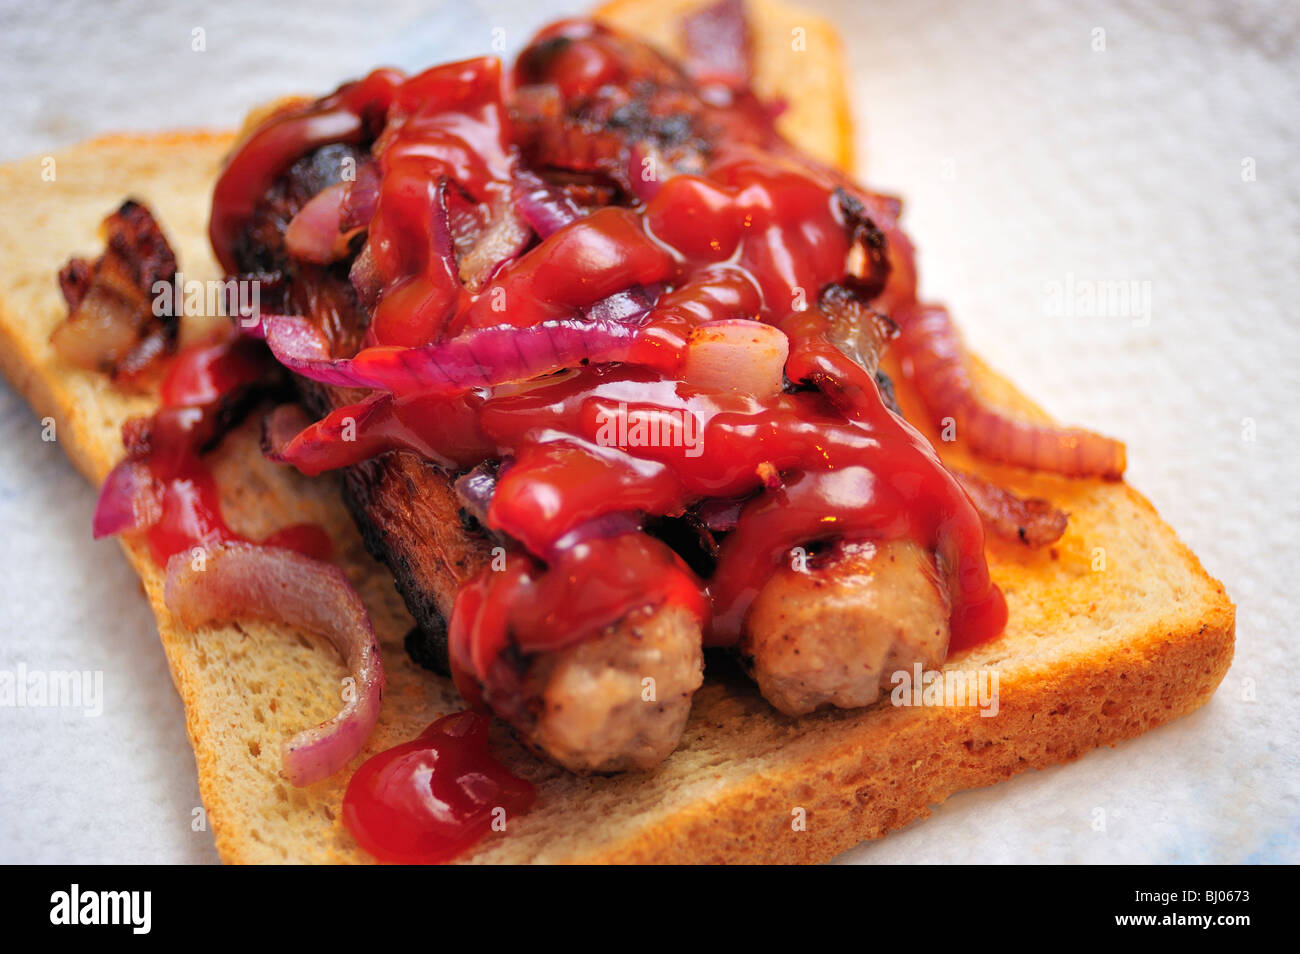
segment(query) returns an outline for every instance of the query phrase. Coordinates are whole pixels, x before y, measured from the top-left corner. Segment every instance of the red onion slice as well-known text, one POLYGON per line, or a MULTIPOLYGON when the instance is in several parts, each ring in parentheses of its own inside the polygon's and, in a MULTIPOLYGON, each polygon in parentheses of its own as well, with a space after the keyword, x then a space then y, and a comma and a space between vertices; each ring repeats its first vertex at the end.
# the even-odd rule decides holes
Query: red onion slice
POLYGON ((485 462, 479 464, 455 480, 453 489, 468 513, 472 516, 484 527, 488 527, 488 513, 497 484, 500 466, 495 463, 485 462))
POLYGON ((639 511, 616 511, 599 515, 576 526, 550 544, 544 555, 548 561, 555 561, 564 553, 583 543, 593 540, 610 538, 630 533, 640 532, 644 526, 644 517, 639 511))
POLYGON ((201 569, 196 569, 188 552, 176 554, 168 563, 164 599, 169 610, 189 629, 239 618, 253 618, 305 628, 328 638, 344 658, 354 683, 345 694, 345 705, 332 719, 288 738, 282 748, 282 773, 295 787, 313 784, 344 768, 362 749, 378 719, 385 681, 381 655, 366 609, 341 569, 292 551, 246 543, 230 543, 209 547, 201 569))
POLYGON ((146 464, 128 458, 118 463, 109 474, 101 489, 92 522, 93 538, 97 539, 125 532, 138 532, 153 526, 161 516, 162 502, 158 487, 146 464))
POLYGON ((561 228, 583 217, 585 213, 564 193, 543 180, 529 169, 517 168, 513 174, 513 197, 519 212, 543 240, 561 228))
POLYGON ((265 415, 262 421, 261 448, 264 455, 269 459, 279 462, 285 449, 293 439, 313 423, 312 419, 300 405, 293 403, 288 403, 277 406, 265 415))
POLYGON ((306 203, 291 220, 285 232, 285 246, 290 255, 299 260, 322 265, 329 264, 345 256, 348 249, 348 237, 341 229, 342 214, 350 183, 339 182, 325 188, 306 203))
POLYGON ((594 317, 546 321, 527 327, 502 326, 473 330, 446 341, 415 348, 380 346, 366 348, 353 359, 330 359, 323 336, 305 319, 271 315, 264 321, 267 343, 279 361, 293 371, 318 382, 343 387, 362 387, 408 394, 454 394, 476 387, 488 387, 516 380, 526 379, 582 364, 625 360, 639 338, 639 329, 628 321, 594 317))
POLYGON ((750 498, 710 498, 701 502, 698 507, 698 517, 707 529, 714 533, 726 533, 736 528, 741 511, 750 498))
POLYGON ((960 337, 945 308, 927 305, 897 313, 902 331, 898 345, 904 369, 933 419, 953 418, 958 436, 978 455, 989 460, 1070 477, 1096 477, 1112 480, 1121 479, 1126 466, 1125 444, 1086 430, 1035 424, 1017 420, 986 404, 978 394, 968 371, 960 337))
POLYGON ((633 288, 614 294, 588 307, 584 314, 587 319, 592 321, 632 323, 646 315, 652 309, 654 300, 658 297, 660 286, 656 285, 648 288, 633 288))
POLYGON ((357 167, 355 180, 350 183, 340 209, 341 216, 339 227, 344 232, 367 227, 372 219, 378 204, 380 179, 375 162, 366 162, 357 167))
POLYGON ((647 143, 636 142, 629 148, 626 177, 632 192, 642 203, 649 204, 659 192, 665 179, 672 174, 670 167, 655 147, 647 143))
POLYGON ((288 368, 318 382, 341 387, 358 386, 355 376, 348 373, 350 362, 330 357, 327 341, 321 333, 308 319, 298 316, 263 314, 261 322, 262 333, 274 356, 288 368))

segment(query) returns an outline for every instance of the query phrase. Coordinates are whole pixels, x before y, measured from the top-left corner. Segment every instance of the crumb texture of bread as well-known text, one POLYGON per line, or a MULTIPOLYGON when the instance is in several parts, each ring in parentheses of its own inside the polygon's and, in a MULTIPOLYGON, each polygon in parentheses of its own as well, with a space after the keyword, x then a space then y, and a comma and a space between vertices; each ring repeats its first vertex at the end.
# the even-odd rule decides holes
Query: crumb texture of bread
MULTIPOLYGON (((712 675, 697 694, 680 748, 657 771, 581 779, 539 762, 497 725, 493 746, 510 768, 539 786, 536 808, 481 843, 465 860, 477 862, 814 862, 920 818, 950 795, 1115 744, 1194 709, 1210 697, 1233 657, 1234 610, 1224 591, 1142 497, 1124 483, 1073 481, 978 465, 979 471, 1017 490, 1049 498, 1071 513, 1070 530, 1049 552, 994 541, 989 551, 992 573, 1008 597, 1011 622, 1003 637, 948 661, 948 669, 997 671, 1000 712, 984 719, 975 707, 876 707, 790 718, 778 714, 743 680, 712 675)), ((54 275, 69 255, 99 255, 98 223, 128 195, 148 204, 168 234, 187 279, 219 277, 205 238, 211 183, 233 139, 224 133, 104 137, 56 155, 53 182, 38 158, 0 168, 0 366, 38 415, 56 419, 59 443, 89 480, 98 484, 121 455, 122 421, 153 409, 155 397, 123 394, 102 376, 62 366, 47 341, 65 312, 54 275)), ((162 601, 162 575, 141 544, 122 544, 142 580, 186 715, 204 801, 220 855, 226 862, 366 862, 339 820, 347 773, 298 790, 279 775, 280 741, 336 712, 344 666, 322 640, 287 628, 250 623, 185 630, 171 618, 162 601)), ((369 559, 331 477, 311 481, 261 458, 255 418, 231 434, 211 456, 228 520, 236 530, 256 536, 300 520, 322 524, 371 613, 390 679, 380 722, 360 759, 416 736, 433 720, 461 707, 451 685, 410 663, 401 645, 411 621, 386 570, 369 559)), ((824 21, 767 0, 757 0, 759 89, 790 102, 786 131, 808 150, 832 162, 848 162, 850 136, 838 39, 824 21), (809 53, 786 57, 792 29, 806 28, 809 53)), ((667 25, 691 0, 618 0, 599 15, 671 46, 667 25)), ((1022 414, 1042 414, 1005 381, 977 362, 977 380, 993 399, 1022 414)), ((220 318, 186 318, 182 336, 191 340, 220 318)), ((899 395, 912 421, 922 420, 910 394, 899 395)), ((972 465, 959 449, 941 445, 955 464, 972 465)))

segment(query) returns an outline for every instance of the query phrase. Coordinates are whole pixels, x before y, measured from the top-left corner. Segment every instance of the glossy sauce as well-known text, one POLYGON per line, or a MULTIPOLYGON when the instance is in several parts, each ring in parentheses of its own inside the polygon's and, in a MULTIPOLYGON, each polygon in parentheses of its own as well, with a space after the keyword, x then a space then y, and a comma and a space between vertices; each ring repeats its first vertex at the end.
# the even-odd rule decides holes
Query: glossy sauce
MULTIPOLYGON (((483 58, 436 68, 410 79, 382 70, 318 103, 271 119, 231 160, 214 193, 212 243, 227 270, 234 273, 238 233, 277 176, 323 142, 371 143, 381 177, 377 211, 368 231, 381 289, 366 345, 419 346, 477 329, 571 319, 615 293, 641 295, 652 303, 626 361, 443 398, 413 392, 383 395, 337 410, 296 438, 288 459, 307 474, 344 466, 396 448, 411 450, 442 466, 461 470, 489 460, 506 460, 487 514, 487 525, 513 540, 504 566, 486 570, 461 590, 449 626, 456 684, 470 702, 491 690, 506 646, 529 652, 561 648, 638 609, 679 604, 700 619, 710 645, 734 644, 753 598, 791 547, 836 538, 911 539, 936 552, 951 594, 952 648, 971 646, 1002 631, 1007 608, 984 563, 984 531, 970 502, 921 435, 885 408, 873 377, 833 346, 817 298, 826 286, 845 281, 856 234, 842 203, 845 180, 781 143, 752 97, 704 107, 716 136, 706 169, 653 184, 632 208, 607 207, 562 227, 501 268, 476 295, 453 274, 446 223, 450 189, 486 206, 507 193, 517 156, 497 61, 483 58), (694 387, 679 376, 694 327, 726 318, 757 318, 782 328, 791 343, 785 375, 796 387, 769 399, 694 387), (677 515, 696 504, 737 499, 738 520, 722 544, 715 573, 702 581, 661 541, 626 525, 648 515, 677 515), (649 444, 634 438, 639 420, 662 438, 649 444)), ((481 835, 485 798, 460 796, 462 769, 487 751, 465 756, 455 738, 487 739, 475 725, 461 737, 437 724, 419 739, 366 762, 349 787, 344 817, 362 845, 384 860, 443 860, 481 835)), ((629 90, 653 71, 635 48, 590 23, 564 23, 544 30, 516 67, 516 84, 550 83, 565 98, 596 96, 611 84, 629 90)), ((905 307, 915 293, 909 246, 894 222, 897 205, 868 193, 855 193, 889 239, 893 274, 876 304, 905 307)), ((527 800, 494 770, 485 774, 497 789, 527 800)))
MULTIPOLYGON (((239 389, 254 386, 273 370, 262 347, 247 339, 232 338, 214 343, 201 343, 182 350, 175 358, 161 386, 161 409, 134 427, 137 446, 133 455, 147 466, 160 509, 160 517, 146 532, 152 557, 162 567, 172 555, 203 545, 248 540, 227 527, 221 512, 219 490, 200 453, 217 434, 223 403, 235 398, 239 389)), ((321 559, 329 558, 332 543, 322 529, 309 523, 280 529, 261 542, 284 547, 321 559)))
MULTIPOLYGON (((1002 630, 1006 608, 986 572, 982 527, 968 500, 920 435, 885 409, 872 377, 828 343, 826 320, 815 307, 820 289, 845 278, 853 242, 835 175, 783 148, 766 148, 772 137, 744 112, 727 119, 739 133, 718 145, 704 174, 670 177, 641 208, 606 208, 570 223, 507 265, 475 296, 450 274, 436 222, 445 221, 447 181, 484 203, 507 187, 513 161, 496 60, 478 59, 433 69, 403 82, 384 70, 303 112, 274 120, 231 163, 244 190, 258 187, 316 143, 304 132, 332 123, 360 130, 366 110, 386 103, 388 120, 374 145, 382 180, 369 240, 384 284, 369 339, 379 345, 419 345, 467 330, 567 318, 621 290, 669 287, 643 318, 627 363, 445 399, 400 393, 336 412, 314 427, 292 461, 307 473, 345 465, 393 448, 412 449, 445 466, 464 468, 488 459, 510 459, 489 511, 489 524, 523 545, 511 554, 514 583, 485 576, 478 586, 493 599, 464 598, 451 619, 452 645, 465 644, 453 665, 477 660, 461 683, 483 682, 488 661, 509 635, 532 648, 559 648, 639 605, 704 590, 706 639, 717 646, 736 642, 750 601, 790 547, 838 536, 908 537, 937 552, 951 590, 953 647, 970 646, 1002 630), (561 560, 557 545, 584 525, 613 511, 674 515, 703 499, 754 494, 774 470, 781 477, 745 506, 711 580, 678 586, 686 571, 661 542, 640 534, 622 546, 638 581, 624 605, 588 596, 605 590, 599 561, 561 560), (757 318, 782 327, 792 342, 786 377, 816 388, 761 401, 740 394, 694 391, 678 374, 692 329, 704 322, 733 317, 757 318), (627 415, 692 422, 704 450, 692 457, 679 446, 638 446, 601 439, 600 424, 627 415), (522 610, 496 613, 496 602, 559 579, 571 596, 544 618, 522 610), (266 149, 296 129, 300 148, 266 149), (358 416, 356 440, 341 439, 342 424, 358 416)), ((634 83, 638 64, 601 30, 568 23, 544 32, 543 38, 565 37, 556 54, 529 58, 529 80, 553 82, 565 96, 589 95, 606 83, 634 83)), ((214 245, 232 246, 221 230, 238 217, 227 170, 214 201, 214 245)), ((892 223, 884 202, 872 211, 892 223)))
MULTIPOLYGON (((365 439, 352 442, 330 439, 356 410, 341 408, 312 429, 326 436, 305 443, 293 462, 307 474, 340 467, 392 449, 414 449, 459 470, 510 453, 513 462, 502 472, 488 512, 489 528, 507 533, 536 557, 550 555, 552 544, 602 516, 627 511, 673 515, 700 498, 739 498, 761 489, 763 464, 786 475, 786 486, 758 496, 742 510, 736 530, 723 544, 718 567, 707 586, 713 608, 705 636, 710 645, 730 645, 738 639, 745 609, 790 547, 847 535, 916 539, 939 550, 948 566, 963 566, 963 573, 949 573, 954 606, 952 629, 954 646, 972 645, 999 632, 1006 616, 982 560, 983 528, 959 485, 939 464, 925 439, 882 406, 871 378, 829 346, 820 360, 847 364, 838 373, 862 389, 845 412, 821 391, 798 392, 761 400, 743 394, 697 390, 646 369, 626 365, 577 369, 534 382, 451 398, 380 398, 357 427, 365 439), (982 559, 963 563, 964 554, 977 546, 982 559), (659 440, 649 447, 640 442, 651 435, 659 440)), ((602 573, 588 574, 552 567, 554 578, 577 581, 561 621, 533 631, 525 624, 510 626, 521 646, 556 649, 620 615, 594 611, 583 586, 600 587, 602 573)), ((657 540, 642 537, 643 563, 650 577, 670 567, 657 540)), ((498 647, 505 634, 497 626, 492 637, 473 637, 498 647)), ((814 359, 798 353, 791 358, 817 366, 814 359)))
POLYGON ((515 776, 490 754, 488 743, 489 719, 471 711, 440 718, 416 739, 380 753, 365 762, 351 778, 343 800, 343 820, 362 847, 382 863, 435 864, 451 860, 487 835, 496 820, 507 831, 511 820, 529 810, 536 797, 532 784, 515 776))

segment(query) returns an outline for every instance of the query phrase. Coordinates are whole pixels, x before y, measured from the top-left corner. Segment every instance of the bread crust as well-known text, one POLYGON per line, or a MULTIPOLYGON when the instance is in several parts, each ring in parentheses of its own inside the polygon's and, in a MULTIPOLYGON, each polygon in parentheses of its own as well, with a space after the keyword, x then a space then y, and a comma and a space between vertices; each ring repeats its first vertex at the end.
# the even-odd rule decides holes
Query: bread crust
MULTIPOLYGON (((1049 552, 994 540, 989 546, 990 571, 1007 594, 1012 622, 999 640, 949 659, 946 668, 997 670, 1000 712, 987 719, 974 707, 877 707, 791 718, 778 714, 742 679, 712 674, 697 694, 680 748, 653 773, 581 779, 538 761, 497 726, 493 744, 508 766, 539 785, 538 805, 501 835, 491 835, 464 860, 474 862, 816 862, 923 816, 955 791, 994 783, 1031 767, 1069 761, 1101 745, 1113 745, 1190 711, 1209 699, 1233 657, 1234 609, 1226 594, 1143 497, 1126 484, 1067 480, 978 464, 953 445, 938 444, 945 458, 1031 495, 1046 496, 1071 513, 1070 530, 1049 552)), ((48 334, 64 314, 54 275, 69 254, 96 251, 98 221, 127 194, 143 200, 157 213, 188 278, 218 278, 204 229, 211 183, 232 136, 195 132, 104 137, 55 155, 57 179, 44 181, 41 157, 0 167, 0 209, 10 228, 0 231, 0 367, 40 416, 55 418, 59 443, 89 480, 98 484, 122 453, 118 429, 125 418, 151 410, 152 397, 123 395, 101 376, 66 368, 48 347, 48 334)), ((338 819, 347 774, 298 790, 278 776, 279 740, 334 711, 343 666, 319 640, 284 628, 249 624, 184 631, 162 604, 162 575, 140 543, 121 541, 153 608, 195 752, 201 791, 220 855, 227 862, 367 862, 338 819)), ((302 519, 321 523, 372 614, 390 679, 380 723, 360 759, 418 734, 430 721, 461 706, 451 685, 411 664, 401 644, 411 620, 386 571, 370 559, 340 498, 337 478, 308 479, 262 460, 254 420, 228 437, 211 457, 231 526, 253 536, 302 519)), ((976 361, 976 381, 998 403, 1030 417, 1043 414, 1001 377, 976 361)), ((783 36, 791 17, 809 22, 809 35, 835 35, 824 23, 761 0, 757 31, 783 36)), ((791 103, 807 88, 844 87, 837 59, 807 58, 816 80, 784 77, 791 103)), ((600 13, 627 28, 646 18, 668 20, 662 1, 620 0, 600 13)), ((811 147, 822 156, 849 156, 847 110, 811 147)), ((900 387, 900 400, 912 421, 922 420, 913 396, 900 387)), ((201 334, 204 325, 187 320, 182 335, 201 334)))

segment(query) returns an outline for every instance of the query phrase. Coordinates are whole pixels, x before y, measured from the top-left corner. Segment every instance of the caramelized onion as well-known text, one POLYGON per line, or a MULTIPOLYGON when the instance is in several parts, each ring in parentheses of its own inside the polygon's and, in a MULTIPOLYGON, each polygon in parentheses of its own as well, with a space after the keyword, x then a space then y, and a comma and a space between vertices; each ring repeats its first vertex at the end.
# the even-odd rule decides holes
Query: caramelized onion
POLYGON ((199 570, 187 552, 178 553, 168 563, 164 599, 169 610, 188 628, 240 618, 266 620, 304 628, 328 638, 344 658, 354 683, 345 694, 345 705, 332 719, 287 738, 282 747, 282 772, 294 786, 310 785, 340 771, 363 748, 378 718, 385 682, 381 654, 365 607, 340 568, 284 549, 244 543, 230 543, 209 547, 199 570))
POLYGON ((1124 475, 1126 456, 1124 444, 1086 430, 1023 422, 991 407, 978 396, 968 370, 960 337, 945 308, 925 304, 898 314, 902 331, 899 344, 903 367, 933 419, 953 418, 958 436, 980 457, 1007 464, 1074 477, 1097 477, 1116 481, 1124 475))
POLYGON ((859 296, 845 286, 833 285, 825 289, 819 298, 818 307, 827 318, 826 335, 831 343, 870 374, 875 375, 879 368, 880 360, 887 346, 898 334, 898 327, 890 318, 864 304, 859 296))
POLYGON ((382 280, 378 274, 369 240, 362 246, 349 271, 349 279, 357 296, 359 304, 368 312, 373 312, 382 290, 382 280))
POLYGON ((175 350, 180 315, 173 296, 177 265, 172 249, 148 208, 130 199, 102 221, 102 229, 107 241, 104 254, 94 262, 72 258, 59 273, 60 287, 69 310, 67 319, 56 327, 50 337, 51 346, 62 359, 80 368, 107 372, 116 380, 131 382, 147 370, 158 367, 160 360, 175 350))
POLYGON ((1043 498, 1024 498, 973 473, 952 470, 953 474, 963 486, 988 528, 1001 537, 1022 542, 1031 547, 1037 548, 1053 543, 1063 535, 1068 525, 1068 515, 1043 498))
POLYGON ((458 258, 458 268, 461 281, 472 292, 479 292, 503 266, 515 258, 528 246, 533 230, 509 199, 501 198, 494 202, 489 209, 489 220, 474 239, 470 248, 458 258))

